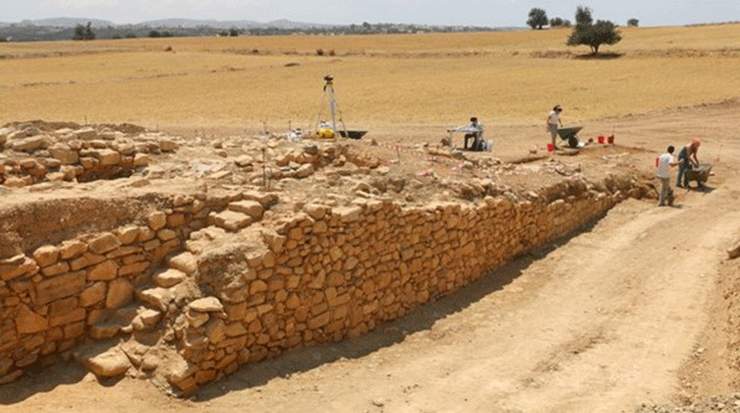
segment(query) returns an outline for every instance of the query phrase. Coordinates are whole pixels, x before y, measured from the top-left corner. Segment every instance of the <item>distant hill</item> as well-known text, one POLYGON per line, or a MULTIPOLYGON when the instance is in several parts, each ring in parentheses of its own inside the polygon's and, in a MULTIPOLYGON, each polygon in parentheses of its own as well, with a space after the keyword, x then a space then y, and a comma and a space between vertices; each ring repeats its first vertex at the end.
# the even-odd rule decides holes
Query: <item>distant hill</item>
POLYGON ((80 24, 84 25, 90 22, 94 26, 99 27, 116 26, 116 24, 110 21, 98 19, 67 17, 61 17, 57 18, 52 18, 29 20, 25 20, 19 23, 21 25, 68 28, 73 28, 80 24))
POLYGON ((27 20, 17 23, 0 23, 0 41, 34 41, 67 40, 73 38, 75 26, 92 23, 96 39, 119 39, 143 37, 225 36, 253 35, 320 34, 338 35, 353 34, 391 34, 445 32, 486 31, 501 30, 487 27, 459 26, 437 26, 389 23, 330 25, 281 19, 268 22, 260 22, 248 20, 218 20, 174 18, 154 20, 131 24, 117 24, 108 20, 71 17, 62 17, 33 20, 27 20))
POLYGON ((185 28, 189 29, 201 27, 209 27, 221 29, 235 28, 242 29, 247 29, 259 26, 260 23, 246 20, 234 21, 204 20, 190 19, 158 19, 134 24, 134 26, 160 27, 179 28, 185 28))
POLYGON ((303 29, 323 27, 328 27, 327 25, 312 23, 299 22, 283 19, 264 23, 255 21, 245 20, 235 20, 231 21, 227 20, 209 20, 187 19, 162 19, 158 20, 146 21, 134 25, 138 26, 184 28, 189 28, 208 27, 220 29, 228 29, 233 28, 245 30, 261 28, 292 29, 303 29))

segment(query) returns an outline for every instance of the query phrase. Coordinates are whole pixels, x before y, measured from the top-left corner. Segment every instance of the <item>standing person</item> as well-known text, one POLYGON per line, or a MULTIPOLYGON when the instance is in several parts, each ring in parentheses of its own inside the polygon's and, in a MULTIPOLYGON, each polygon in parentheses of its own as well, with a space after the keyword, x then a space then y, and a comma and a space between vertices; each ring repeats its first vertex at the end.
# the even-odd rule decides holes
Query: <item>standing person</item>
POLYGON ((675 147, 671 145, 667 148, 667 152, 659 156, 657 166, 657 170, 656 175, 660 181, 661 185, 659 195, 659 208, 667 205, 672 206, 673 204, 673 191, 670 184, 670 168, 675 166, 678 164, 674 159, 673 153, 675 152, 675 147))
POLYGON ((558 149, 557 142, 558 132, 558 128, 562 126, 562 120, 560 119, 560 115, 563 110, 560 105, 556 105, 553 109, 548 116, 547 123, 547 130, 551 136, 552 144, 555 149, 558 149))
MULTIPOLYGON (((701 144, 700 139, 694 138, 689 144, 683 147, 679 153, 678 160, 679 158, 679 169, 676 187, 682 187, 689 188, 689 184, 688 171, 694 167, 698 167, 699 163, 697 155, 701 144)), ((700 182, 700 188, 702 185, 700 182)))

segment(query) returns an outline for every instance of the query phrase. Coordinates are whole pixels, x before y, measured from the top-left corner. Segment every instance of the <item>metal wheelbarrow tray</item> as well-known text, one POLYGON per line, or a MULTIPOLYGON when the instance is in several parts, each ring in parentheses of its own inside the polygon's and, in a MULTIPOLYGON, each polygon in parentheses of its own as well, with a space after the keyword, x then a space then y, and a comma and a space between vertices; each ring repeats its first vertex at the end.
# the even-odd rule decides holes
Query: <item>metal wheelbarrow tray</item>
POLYGON ((711 174, 713 166, 705 163, 706 164, 700 164, 697 168, 690 169, 686 172, 689 182, 694 181, 698 184, 702 185, 707 182, 711 174))
POLYGON ((347 130, 349 131, 340 130, 340 132, 339 132, 342 137, 357 140, 361 139, 369 132, 367 131, 347 130))
POLYGON ((578 139, 577 135, 584 127, 570 127, 568 128, 562 128, 558 129, 558 134, 562 140, 567 141, 569 146, 572 148, 577 148, 579 143, 579 139, 578 139))

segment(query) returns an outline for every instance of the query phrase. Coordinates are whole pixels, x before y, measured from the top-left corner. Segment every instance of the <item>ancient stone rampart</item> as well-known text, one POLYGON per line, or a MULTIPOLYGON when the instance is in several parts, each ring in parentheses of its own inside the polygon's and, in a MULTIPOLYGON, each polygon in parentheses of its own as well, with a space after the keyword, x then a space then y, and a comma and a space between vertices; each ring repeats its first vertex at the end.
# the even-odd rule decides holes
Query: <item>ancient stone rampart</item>
POLYGON ((0 260, 0 384, 15 380, 30 366, 53 362, 58 354, 66 355, 93 343, 106 343, 106 351, 77 357, 99 376, 131 375, 152 378, 180 393, 190 393, 203 384, 235 371, 242 364, 258 362, 293 348, 361 336, 386 321, 398 319, 416 307, 450 293, 482 277, 521 254, 546 244, 600 217, 629 194, 640 195, 630 178, 614 179, 595 185, 574 177, 537 193, 489 196, 474 203, 434 203, 421 207, 405 207, 391 200, 359 199, 347 206, 305 205, 302 211, 268 223, 259 221, 277 199, 269 194, 249 193, 226 196, 201 195, 173 197, 167 209, 149 214, 147 219, 105 233, 87 234, 0 260), (253 224, 234 233, 218 223, 223 211, 245 213, 253 224))

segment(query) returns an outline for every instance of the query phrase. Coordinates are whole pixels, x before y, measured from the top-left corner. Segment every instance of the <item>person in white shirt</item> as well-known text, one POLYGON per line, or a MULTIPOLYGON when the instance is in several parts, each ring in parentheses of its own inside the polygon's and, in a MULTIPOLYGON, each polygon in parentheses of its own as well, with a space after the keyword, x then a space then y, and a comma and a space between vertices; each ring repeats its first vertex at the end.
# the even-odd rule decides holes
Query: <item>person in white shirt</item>
POLYGON ((674 159, 673 153, 675 152, 675 148, 672 145, 667 148, 667 152, 659 156, 657 163, 657 170, 656 175, 660 181, 661 185, 659 196, 659 208, 667 205, 672 206, 673 204, 673 191, 670 185, 671 172, 670 169, 678 164, 674 159))
POLYGON ((560 116, 563 110, 560 105, 556 105, 553 109, 548 116, 547 123, 547 130, 551 136, 552 144, 555 149, 559 148, 557 145, 558 129, 560 127, 562 127, 562 122, 560 116))

